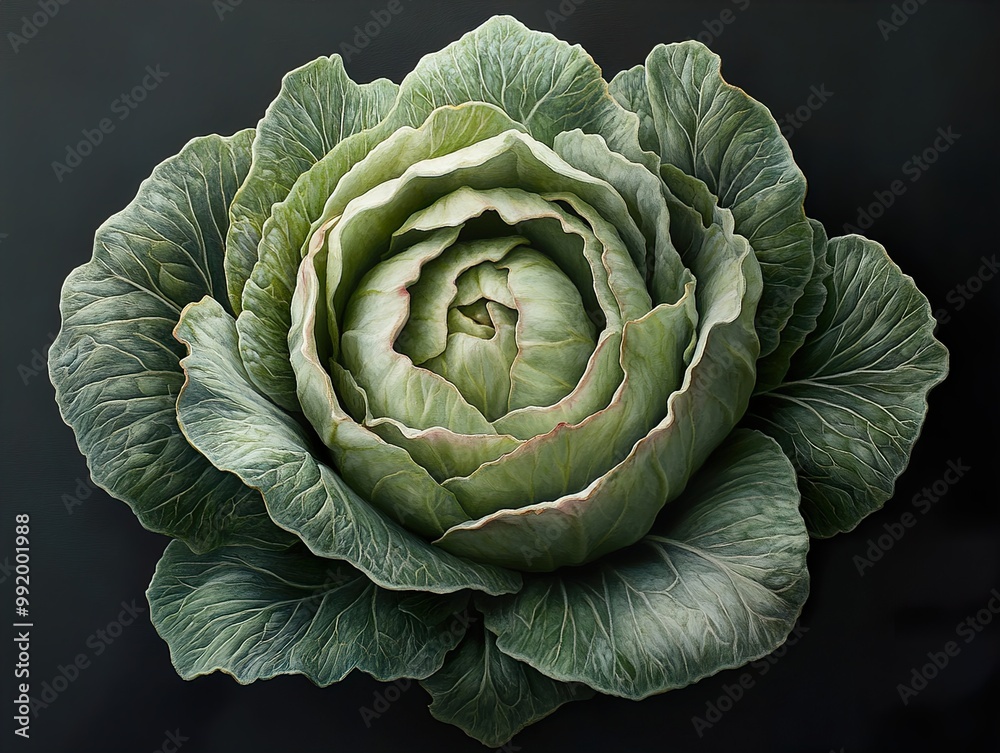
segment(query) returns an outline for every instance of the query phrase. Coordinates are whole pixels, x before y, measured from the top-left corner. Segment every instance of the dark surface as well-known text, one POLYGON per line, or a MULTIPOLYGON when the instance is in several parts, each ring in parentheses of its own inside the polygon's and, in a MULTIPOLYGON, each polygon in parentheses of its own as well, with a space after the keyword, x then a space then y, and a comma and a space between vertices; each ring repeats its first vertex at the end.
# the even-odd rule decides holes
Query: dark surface
MULTIPOLYGON (((928 2, 885 40, 876 23, 893 13, 890 3, 641 2, 589 0, 554 28, 559 37, 584 45, 608 75, 641 62, 653 45, 698 36, 730 9, 733 19, 710 44, 723 57, 723 74, 781 115, 807 103, 811 85, 834 93, 789 139, 811 185, 806 209, 835 236, 897 178, 907 187, 866 233, 883 244, 944 316, 938 333, 952 353, 952 377, 931 394, 929 419, 894 499, 851 534, 813 543, 809 558, 814 584, 800 624, 808 630, 776 663, 725 672, 691 687, 636 703, 606 697, 568 706, 516 737, 508 751, 853 751, 995 749, 997 725, 994 699, 1000 695, 1000 623, 956 634, 958 624, 986 606, 1000 581, 996 476, 998 279, 958 307, 962 286, 996 250, 995 218, 1000 201, 997 142, 1000 14, 993 3, 928 2), (904 706, 895 687, 952 639, 960 650, 918 696, 904 706), (879 561, 859 575, 856 557, 909 510, 915 522, 879 561), (914 183, 903 165, 950 126, 961 137, 914 183), (700 738, 694 722, 746 673, 753 685, 700 738), (971 469, 924 513, 912 499, 958 461, 971 469)), ((58 412, 40 360, 57 327, 59 286, 70 269, 87 261, 95 227, 130 201, 140 181, 194 135, 227 133, 256 124, 287 70, 338 50, 383 2, 256 2, 245 0, 221 18, 210 2, 69 2, 15 53, 7 35, 41 7, 34 1, 2 0, 0 7, 0 235, 3 264, 2 420, 3 514, 0 523, 0 563, 13 560, 13 514, 29 511, 32 522, 32 695, 81 654, 90 662, 32 722, 29 742, 13 736, 12 627, 1 628, 2 750, 136 752, 172 749, 166 732, 180 731, 184 753, 231 751, 476 751, 484 748, 426 713, 427 695, 415 684, 366 728, 360 711, 383 686, 357 673, 339 685, 320 690, 299 676, 242 686, 220 674, 185 683, 173 672, 167 650, 143 614, 108 643, 97 633, 118 618, 122 601, 144 605, 144 591, 167 539, 142 530, 126 506, 86 487, 86 465, 58 412), (104 117, 115 117, 111 103, 158 64, 170 75, 71 173, 58 180, 50 165, 104 117)), ((496 12, 512 13, 531 27, 549 30, 559 2, 403 2, 404 10, 347 68, 359 82, 382 76, 400 80, 422 55, 446 45, 496 12)), ((13 597, 13 579, 0 572, 4 623, 13 597)))

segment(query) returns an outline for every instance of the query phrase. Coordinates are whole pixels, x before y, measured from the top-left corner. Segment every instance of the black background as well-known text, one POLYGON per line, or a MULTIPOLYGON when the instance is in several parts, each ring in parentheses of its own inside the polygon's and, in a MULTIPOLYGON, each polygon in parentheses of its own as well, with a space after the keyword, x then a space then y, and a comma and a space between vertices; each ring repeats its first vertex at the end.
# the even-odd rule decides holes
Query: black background
MULTIPOLYGON (((422 55, 441 48, 495 13, 511 13, 530 26, 582 44, 610 76, 641 62, 655 44, 700 36, 723 57, 723 74, 781 116, 807 103, 812 85, 834 93, 789 138, 797 160, 810 182, 807 211, 836 235, 897 178, 907 187, 869 230, 943 314, 938 334, 952 353, 952 376, 931 395, 928 420, 894 499, 852 533, 811 546, 812 593, 801 617, 802 637, 768 668, 727 671, 694 686, 636 703, 606 697, 568 705, 516 737, 509 751, 853 751, 995 749, 1000 688, 1000 624, 987 624, 968 644, 955 634, 957 625, 986 606, 1000 581, 996 476, 998 279, 966 301, 959 290, 997 251, 995 221, 1000 201, 997 142, 1000 14, 994 4, 907 0, 916 11, 895 31, 877 24, 894 12, 891 3, 650 2, 589 0, 561 21, 558 2, 401 2, 404 10, 346 66, 355 80, 402 79, 422 55), (903 704, 896 688, 951 639, 961 650, 920 694, 903 704), (856 557, 908 511, 916 521, 879 561, 859 575, 856 557), (914 183, 902 166, 950 126, 961 137, 914 183), (693 724, 747 671, 753 685, 700 737, 693 724), (923 488, 942 481, 949 460, 970 468, 925 515, 911 501, 923 488)), ((385 2, 259 2, 244 0, 221 17, 211 2, 71 0, 15 52, 8 36, 41 8, 39 0, 0 0, 0 242, 2 289, 3 514, 0 520, 0 562, 13 561, 14 513, 31 513, 32 696, 81 653, 91 662, 32 722, 30 741, 13 735, 13 628, 0 629, 2 679, 0 748, 11 751, 163 751, 167 731, 180 731, 183 753, 230 751, 476 751, 484 748, 426 713, 427 695, 415 684, 366 728, 360 711, 383 686, 356 673, 339 685, 320 690, 298 675, 241 687, 223 674, 184 682, 172 671, 167 650, 144 613, 109 644, 96 637, 129 601, 144 607, 144 591, 167 539, 142 530, 126 506, 86 487, 86 465, 58 412, 41 362, 58 322, 59 288, 68 271, 89 259, 96 226, 131 200, 142 178, 196 134, 231 132, 254 125, 278 90, 282 74, 320 55, 338 52, 385 2), (81 165, 58 180, 50 164, 107 116, 116 127, 81 165), (124 121, 111 112, 112 102, 158 65, 169 74, 124 121)), ((13 602, 13 577, 0 572, 0 603, 13 602)))

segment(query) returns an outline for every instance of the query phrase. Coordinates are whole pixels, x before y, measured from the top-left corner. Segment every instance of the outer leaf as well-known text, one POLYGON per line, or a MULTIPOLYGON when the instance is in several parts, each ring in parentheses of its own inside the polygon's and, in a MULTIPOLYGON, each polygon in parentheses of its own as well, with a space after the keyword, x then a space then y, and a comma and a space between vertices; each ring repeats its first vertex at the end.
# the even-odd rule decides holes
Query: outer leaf
POLYGON ((635 115, 621 107, 610 95, 600 69, 589 55, 578 45, 571 46, 549 34, 530 30, 511 16, 495 16, 443 50, 425 56, 401 84, 397 103, 380 128, 392 130, 404 125, 417 126, 437 107, 479 101, 499 106, 512 118, 525 126, 530 134, 550 147, 559 133, 576 129, 601 135, 612 149, 636 161, 642 158, 637 138, 638 123, 635 115))
POLYGON ((188 439, 218 467, 233 472, 263 494, 270 516, 282 527, 295 531, 315 555, 348 561, 382 587, 446 593, 468 588, 495 594, 516 591, 520 581, 516 574, 467 562, 444 553, 389 520, 368 505, 329 468, 317 459, 315 445, 299 423, 254 390, 239 358, 234 323, 217 302, 208 298, 185 309, 176 336, 190 347, 190 355, 182 361, 188 380, 178 400, 178 417, 188 439))
POLYGON ((802 207, 807 185, 776 122, 767 108, 721 78, 719 57, 695 40, 674 44, 657 46, 647 58, 645 72, 648 101, 642 100, 637 91, 634 70, 622 74, 611 86, 622 102, 636 108, 643 123, 652 118, 659 143, 657 151, 664 163, 672 164, 685 173, 703 180, 722 206, 732 210, 737 232, 749 240, 760 263, 764 280, 764 290, 755 324, 761 340, 761 357, 777 348, 781 332, 812 273, 812 232, 802 207))
POLYGON ((105 222, 96 233, 93 260, 73 271, 63 287, 61 309, 64 324, 49 353, 50 375, 64 420, 73 428, 96 483, 116 497, 127 502, 147 529, 185 540, 194 550, 202 551, 226 544, 284 547, 295 541, 269 520, 258 492, 243 485, 237 477, 218 471, 185 440, 176 422, 175 402, 184 378, 179 362, 184 350, 170 335, 185 304, 209 294, 224 300, 223 245, 230 201, 249 169, 252 129, 227 138, 212 136, 193 140, 178 154, 156 168, 128 207, 105 222))
MULTIPOLYGON (((284 674, 303 674, 322 687, 341 680, 354 669, 359 669, 380 680, 427 676, 439 669, 447 652, 459 642, 462 632, 444 629, 442 615, 428 599, 419 604, 406 593, 381 589, 348 565, 311 556, 301 545, 277 554, 249 548, 225 548, 203 555, 192 554, 181 542, 170 543, 147 591, 153 625, 169 646, 173 664, 184 680, 222 670, 243 684, 284 674)), ((452 597, 436 597, 438 601, 453 607, 452 597)))
POLYGON ((611 555, 586 568, 532 577, 519 595, 481 602, 487 628, 496 634, 500 650, 557 680, 582 682, 604 693, 635 699, 684 686, 723 669, 735 667, 771 652, 787 638, 808 592, 806 557, 808 539, 798 507, 794 470, 775 442, 759 433, 739 430, 712 456, 681 497, 670 506, 649 535, 628 550, 611 555))
POLYGON ((236 314, 241 312, 243 290, 258 258, 258 248, 264 223, 271 213, 272 206, 286 197, 297 178, 348 136, 372 127, 382 120, 393 104, 398 86, 385 78, 360 86, 349 79, 339 54, 327 58, 320 58, 289 73, 284 77, 281 90, 258 125, 250 171, 231 208, 232 223, 227 237, 225 261, 229 300, 236 314))
POLYGON ((659 151, 660 145, 650 104, 646 81, 646 68, 642 65, 637 65, 630 69, 619 72, 612 80, 609 85, 609 90, 613 97, 624 107, 638 116, 640 125, 639 132, 639 140, 643 149, 655 153, 659 151))
POLYGON ((933 336, 935 321, 928 303, 909 277, 902 274, 881 245, 857 235, 830 240, 826 257, 833 271, 826 283, 827 301, 816 328, 794 358, 785 383, 752 401, 750 423, 776 438, 797 466, 803 498, 802 510, 812 535, 826 537, 851 529, 892 496, 895 480, 904 469, 927 412, 926 394, 948 374, 948 353, 933 336))
POLYGON ((757 366, 758 373, 755 394, 768 391, 779 385, 787 373, 792 357, 805 341, 809 334, 814 330, 827 298, 826 282, 831 270, 826 258, 827 250, 827 235, 821 223, 810 219, 813 230, 813 250, 815 263, 812 276, 809 281, 802 296, 796 301, 793 315, 781 332, 781 341, 777 349, 768 356, 759 360, 757 366))
POLYGON ((584 685, 556 681, 498 651, 493 633, 478 628, 469 631, 456 651, 450 654, 441 670, 420 682, 432 697, 431 714, 441 721, 454 724, 485 745, 495 748, 504 745, 519 731, 550 714, 566 702, 591 698, 595 692, 584 685))

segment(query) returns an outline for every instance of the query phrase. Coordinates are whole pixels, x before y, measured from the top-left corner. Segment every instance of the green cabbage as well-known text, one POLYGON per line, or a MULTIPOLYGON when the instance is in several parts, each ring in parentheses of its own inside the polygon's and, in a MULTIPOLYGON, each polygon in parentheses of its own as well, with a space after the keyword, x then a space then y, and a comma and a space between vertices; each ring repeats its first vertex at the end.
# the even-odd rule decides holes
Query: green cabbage
POLYGON ((657 46, 642 65, 606 80, 583 50, 499 16, 419 64, 402 82, 353 83, 337 54, 292 71, 256 129, 196 139, 153 171, 132 203, 98 229, 92 260, 70 274, 62 293, 62 329, 50 352, 50 371, 63 417, 73 428, 97 484, 129 504, 145 527, 172 537, 148 590, 152 619, 185 679, 222 669, 241 682, 298 672, 325 686, 359 669, 382 681, 417 678, 432 697, 431 713, 493 747, 565 703, 597 692, 639 700, 769 654, 788 636, 807 595, 807 540, 848 530, 890 498, 924 420, 927 391, 945 377, 948 361, 925 298, 876 243, 856 235, 831 239, 803 211, 806 184, 770 111, 721 78, 719 58, 697 41, 657 46))

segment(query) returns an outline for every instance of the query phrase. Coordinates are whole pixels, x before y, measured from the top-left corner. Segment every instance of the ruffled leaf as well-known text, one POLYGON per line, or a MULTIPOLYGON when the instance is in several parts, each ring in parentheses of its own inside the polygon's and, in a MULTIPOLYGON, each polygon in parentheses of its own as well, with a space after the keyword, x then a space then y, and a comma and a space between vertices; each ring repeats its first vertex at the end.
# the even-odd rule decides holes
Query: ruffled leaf
POLYGON ((813 266, 812 231, 802 208, 807 185, 777 124, 767 108, 721 78, 719 57, 699 42, 691 41, 655 47, 645 65, 646 100, 638 89, 636 69, 622 73, 612 84, 612 90, 622 103, 635 108, 649 141, 648 123, 651 117, 658 142, 656 150, 663 162, 705 182, 722 207, 732 210, 737 232, 748 239, 760 263, 765 285, 756 321, 763 357, 778 347, 781 332, 811 276, 813 266))
POLYGON ((594 691, 582 684, 559 682, 543 675, 529 665, 517 661, 497 649, 495 635, 475 627, 467 633, 458 648, 449 655, 441 669, 420 682, 433 699, 430 709, 432 715, 441 721, 458 726, 470 736, 487 746, 495 748, 503 745, 522 729, 547 716, 567 702, 586 699, 594 696, 594 691))
POLYGON ((712 456, 681 497, 670 505, 647 536, 628 550, 610 555, 590 567, 531 577, 518 595, 478 603, 501 651, 557 680, 581 682, 603 693, 637 699, 687 685, 724 669, 740 666, 776 649, 790 632, 808 593, 806 562, 808 538, 798 507, 799 498, 793 467, 774 441, 758 432, 736 431, 712 456))
POLYGON ((754 399, 750 410, 749 423, 776 438, 797 467, 803 499, 802 510, 812 535, 825 537, 853 529, 866 516, 881 507, 892 495, 895 481, 905 468, 927 412, 927 392, 945 378, 948 370, 948 351, 933 336, 935 321, 927 300, 908 277, 890 260, 882 246, 861 236, 846 236, 829 241, 826 256, 833 273, 826 280, 827 301, 815 329, 794 357, 784 384, 754 399))
POLYGON ((399 86, 385 78, 360 86, 349 79, 340 55, 315 60, 289 73, 284 77, 281 90, 258 125, 250 170, 231 207, 232 223, 227 234, 225 262, 229 301, 237 315, 242 311, 243 290, 257 260, 262 228, 274 204, 285 199, 296 180, 345 138, 376 125, 391 109, 399 86))
POLYGON ((821 223, 809 220, 814 232, 813 240, 814 266, 812 275, 801 297, 796 301, 793 315, 781 332, 781 340, 778 348, 767 357, 759 359, 757 366, 758 376, 754 394, 765 392, 777 386, 786 375, 795 352, 801 347, 810 333, 814 330, 827 298, 826 281, 831 271, 827 258, 827 235, 821 223))
POLYGON ((229 206, 249 167, 252 129, 227 138, 212 136, 193 140, 179 153, 156 168, 127 208, 106 221, 96 233, 93 260, 72 272, 63 288, 61 306, 63 326, 49 353, 50 374, 64 420, 73 428, 96 483, 117 498, 126 501, 146 528, 184 540, 198 552, 229 544, 274 547, 289 546, 295 539, 277 528, 268 517, 259 493, 245 486, 237 477, 217 470, 187 442, 177 425, 175 403, 185 378, 179 364, 184 349, 171 335, 184 306, 207 295, 226 301, 223 253, 229 206))
POLYGON ((348 564, 314 557, 300 545, 280 553, 232 546, 201 555, 193 554, 180 541, 169 544, 147 592, 153 625, 168 645, 174 666, 185 680, 222 670, 243 684, 284 674, 302 674, 322 687, 339 681, 356 668, 386 682, 404 677, 424 678, 441 668, 446 653, 460 641, 463 631, 452 629, 437 602, 451 610, 457 608, 453 596, 430 597, 418 602, 407 592, 381 589, 348 564))
POLYGON ((390 130, 406 125, 417 126, 437 107, 479 101, 498 106, 524 126, 533 137, 551 147, 559 133, 576 129, 601 135, 612 149, 637 161, 642 158, 637 138, 638 126, 635 115, 621 107, 610 95, 600 69, 589 55, 578 45, 571 46, 549 34, 531 30, 511 16, 495 16, 441 51, 426 55, 402 82, 397 103, 380 128, 390 130))

